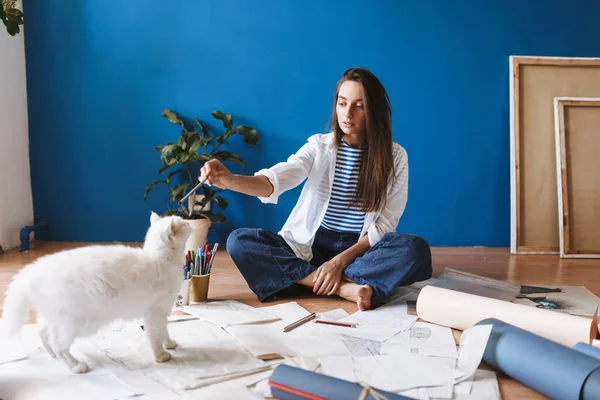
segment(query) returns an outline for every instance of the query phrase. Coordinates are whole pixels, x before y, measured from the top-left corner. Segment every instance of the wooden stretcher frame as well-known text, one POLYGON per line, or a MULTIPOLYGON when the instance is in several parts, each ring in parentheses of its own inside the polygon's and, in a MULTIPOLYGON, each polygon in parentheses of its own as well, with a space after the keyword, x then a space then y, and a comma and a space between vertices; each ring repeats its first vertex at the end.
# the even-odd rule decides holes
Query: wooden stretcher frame
MULTIPOLYGON (((577 249, 572 245, 571 236, 571 229, 572 225, 571 216, 571 210, 569 200, 575 194, 569 192, 569 165, 568 160, 570 151, 567 145, 567 135, 565 119, 566 115, 565 108, 570 107, 592 107, 597 108, 597 112, 600 113, 600 97, 596 98, 568 97, 556 97, 554 101, 555 130, 557 173, 558 205, 559 224, 560 254, 561 258, 600 258, 600 248, 594 249, 577 249)), ((592 221, 592 223, 598 223, 598 221, 592 221)), ((595 172, 600 171, 600 168, 595 172)))
MULTIPOLYGON (((521 82, 520 76, 521 68, 527 66, 587 67, 592 67, 600 69, 600 58, 574 57, 514 56, 510 56, 509 61, 510 120, 510 159, 511 169, 510 173, 511 191, 511 238, 510 249, 512 254, 560 254, 560 246, 534 246, 521 244, 521 223, 522 219, 521 198, 521 176, 522 172, 520 168, 521 160, 520 148, 521 144, 521 106, 520 102, 521 82)), ((554 133, 552 129, 548 135, 554 139, 554 133)), ((548 104, 551 110, 553 106, 552 101, 548 104)), ((557 230, 560 225, 556 219, 557 230)))

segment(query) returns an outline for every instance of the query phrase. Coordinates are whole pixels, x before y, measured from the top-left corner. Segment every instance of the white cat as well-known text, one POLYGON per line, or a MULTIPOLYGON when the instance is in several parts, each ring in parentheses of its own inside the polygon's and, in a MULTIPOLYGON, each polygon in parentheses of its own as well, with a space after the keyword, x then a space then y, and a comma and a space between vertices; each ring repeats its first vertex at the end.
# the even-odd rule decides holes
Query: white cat
POLYGON ((75 373, 85 373, 88 369, 87 364, 74 358, 69 349, 76 338, 96 334, 100 328, 117 319, 129 320, 143 317, 146 331, 156 362, 167 362, 172 356, 162 348, 173 349, 177 344, 168 336, 167 319, 174 304, 183 280, 183 266, 185 259, 185 243, 192 229, 182 218, 175 216, 162 218, 152 211, 150 224, 142 249, 120 245, 93 245, 64 251, 41 257, 18 272, 7 289, 3 312, 5 334, 17 335, 27 320, 29 305, 36 310, 42 343, 49 354, 63 361, 75 373))

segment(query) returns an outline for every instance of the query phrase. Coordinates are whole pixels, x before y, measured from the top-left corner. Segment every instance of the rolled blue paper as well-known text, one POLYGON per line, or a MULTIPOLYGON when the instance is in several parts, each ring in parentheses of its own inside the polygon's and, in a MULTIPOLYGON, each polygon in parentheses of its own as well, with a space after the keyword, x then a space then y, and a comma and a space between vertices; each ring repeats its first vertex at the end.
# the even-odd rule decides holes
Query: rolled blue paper
MULTIPOLYGON (((307 393, 314 396, 331 400, 339 400, 358 399, 364 387, 356 383, 286 365, 279 365, 274 370, 269 381, 307 393)), ((271 386, 271 393, 273 397, 282 400, 304 400, 309 397, 294 394, 271 386)), ((391 400, 411 400, 411 398, 373 388, 380 394, 391 400)), ((365 399, 372 400, 377 400, 371 393, 365 399)))
POLYGON ((592 372, 600 367, 600 361, 594 358, 565 346, 496 319, 492 318, 480 321, 476 325, 493 325, 492 330, 483 357, 483 362, 551 399, 562 400, 580 399, 586 381, 592 372))
POLYGON ((581 342, 582 343, 577 343, 573 348, 573 349, 582 353, 600 360, 600 348, 595 347, 585 343, 581 342))
POLYGON ((583 388, 581 400, 600 400, 600 368, 598 368, 592 372, 586 381, 583 388))

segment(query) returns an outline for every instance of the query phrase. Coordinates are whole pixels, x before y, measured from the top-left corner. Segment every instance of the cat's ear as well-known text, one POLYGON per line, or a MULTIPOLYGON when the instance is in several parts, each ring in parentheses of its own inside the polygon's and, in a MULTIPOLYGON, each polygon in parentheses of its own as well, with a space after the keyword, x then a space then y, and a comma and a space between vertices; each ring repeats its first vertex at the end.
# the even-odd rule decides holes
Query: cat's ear
POLYGON ((160 220, 160 216, 153 211, 151 213, 151 217, 150 219, 151 225, 160 220))
POLYGON ((178 233, 178 231, 190 225, 189 224, 183 220, 179 219, 172 218, 170 222, 170 231, 172 235, 174 235, 178 233))
POLYGON ((170 231, 172 235, 175 235, 181 226, 173 217, 170 221, 170 231))

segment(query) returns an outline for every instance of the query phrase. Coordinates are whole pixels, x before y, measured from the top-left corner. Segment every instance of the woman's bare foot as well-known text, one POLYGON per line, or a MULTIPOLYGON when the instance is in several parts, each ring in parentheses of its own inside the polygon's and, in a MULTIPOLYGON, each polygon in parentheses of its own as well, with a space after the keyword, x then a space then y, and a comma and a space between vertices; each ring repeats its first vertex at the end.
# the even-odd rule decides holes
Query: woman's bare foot
POLYGON ((355 283, 351 282, 342 282, 337 292, 338 295, 348 300, 356 302, 358 309, 361 311, 369 309, 371 306, 371 301, 373 290, 369 285, 359 285, 355 283))

